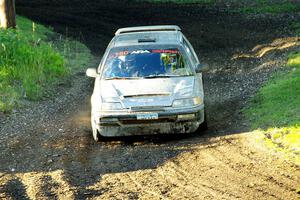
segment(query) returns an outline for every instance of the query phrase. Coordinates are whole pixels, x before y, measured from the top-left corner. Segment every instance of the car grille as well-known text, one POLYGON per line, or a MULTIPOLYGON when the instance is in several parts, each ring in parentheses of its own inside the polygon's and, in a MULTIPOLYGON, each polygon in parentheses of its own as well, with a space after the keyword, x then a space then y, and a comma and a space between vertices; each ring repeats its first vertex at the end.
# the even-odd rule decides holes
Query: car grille
POLYGON ((136 124, 148 124, 163 123, 170 122, 174 122, 176 121, 175 117, 174 119, 170 118, 159 118, 161 119, 149 120, 136 120, 132 119, 131 121, 131 119, 125 120, 120 120, 120 124, 121 123, 125 125, 136 124))
POLYGON ((151 112, 155 111, 159 112, 160 111, 165 111, 165 107, 157 106, 145 106, 141 107, 131 107, 131 110, 134 111, 153 111, 151 112))
POLYGON ((168 93, 159 93, 157 94, 145 94, 131 95, 124 95, 124 98, 138 98, 153 97, 158 97, 169 96, 172 94, 168 93))

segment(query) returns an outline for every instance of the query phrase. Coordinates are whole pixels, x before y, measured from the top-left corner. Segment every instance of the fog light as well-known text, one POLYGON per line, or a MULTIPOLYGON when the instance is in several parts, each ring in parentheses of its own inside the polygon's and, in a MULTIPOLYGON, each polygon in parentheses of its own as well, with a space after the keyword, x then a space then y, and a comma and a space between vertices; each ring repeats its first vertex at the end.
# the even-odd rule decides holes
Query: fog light
POLYGON ((195 114, 187 114, 183 115, 178 115, 178 119, 180 120, 184 120, 193 119, 195 118, 195 114))
POLYGON ((116 118, 101 118, 100 121, 100 126, 119 126, 119 120, 116 118))
POLYGON ((196 97, 194 98, 193 99, 194 105, 199 105, 203 103, 203 101, 200 97, 196 97))

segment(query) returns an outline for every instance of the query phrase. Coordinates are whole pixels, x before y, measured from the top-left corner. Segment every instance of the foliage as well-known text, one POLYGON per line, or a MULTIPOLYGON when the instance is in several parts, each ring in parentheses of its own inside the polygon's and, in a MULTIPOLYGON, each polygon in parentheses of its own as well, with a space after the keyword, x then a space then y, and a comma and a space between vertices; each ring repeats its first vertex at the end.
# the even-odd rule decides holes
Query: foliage
POLYGON ((1 29, 0 32, 0 79, 1 83, 0 87, 1 95, 1 110, 11 109, 15 104, 18 97, 22 96, 32 100, 36 100, 42 96, 42 88, 46 86, 48 83, 52 82, 56 79, 67 74, 67 68, 65 68, 63 57, 48 44, 39 40, 34 39, 29 39, 19 30, 12 30, 14 29, 5 30, 1 29))
MULTIPOLYGON (((84 57, 83 61, 79 64, 87 64, 90 54, 87 48, 78 42, 63 40, 59 41, 64 45, 60 47, 53 42, 47 41, 49 36, 53 36, 56 34, 44 26, 35 23, 23 17, 17 16, 17 22, 18 26, 16 30, 12 29, 5 30, 0 28, 0 111, 6 112, 11 110, 19 104, 19 100, 25 98, 29 100, 39 100, 45 93, 45 92, 63 78, 68 76, 73 69, 74 71, 72 64, 84 57), (68 52, 63 48, 69 48, 68 52), (78 53, 77 53, 78 49, 82 50, 78 53)), ((79 65, 76 63, 75 67, 79 65)))

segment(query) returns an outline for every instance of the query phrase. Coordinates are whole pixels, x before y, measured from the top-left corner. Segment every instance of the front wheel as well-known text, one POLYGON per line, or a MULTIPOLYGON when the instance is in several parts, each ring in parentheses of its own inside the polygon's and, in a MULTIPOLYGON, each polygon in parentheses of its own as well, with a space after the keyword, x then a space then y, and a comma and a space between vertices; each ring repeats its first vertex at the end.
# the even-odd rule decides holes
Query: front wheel
POLYGON ((91 113, 91 121, 92 133, 94 141, 97 142, 100 140, 100 136, 101 137, 99 132, 95 126, 93 119, 94 121, 93 116, 91 113))
POLYGON ((99 142, 100 138, 100 134, 96 128, 92 128, 92 130, 93 138, 95 142, 99 142))
POLYGON ((204 111, 204 119, 203 123, 200 124, 196 132, 203 132, 207 130, 208 129, 207 116, 206 111, 204 111))

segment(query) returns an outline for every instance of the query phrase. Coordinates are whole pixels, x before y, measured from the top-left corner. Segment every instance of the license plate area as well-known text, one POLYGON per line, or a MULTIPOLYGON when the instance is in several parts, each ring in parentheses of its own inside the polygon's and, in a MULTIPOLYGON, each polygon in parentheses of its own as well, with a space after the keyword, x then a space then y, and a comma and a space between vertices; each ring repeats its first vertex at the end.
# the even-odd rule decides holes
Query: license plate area
POLYGON ((157 120, 158 118, 158 113, 145 113, 141 114, 137 114, 137 120, 157 120))

